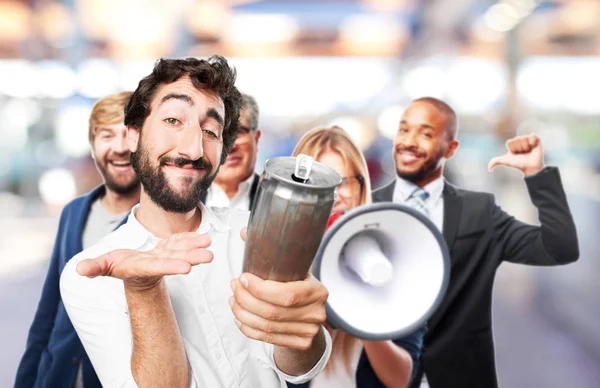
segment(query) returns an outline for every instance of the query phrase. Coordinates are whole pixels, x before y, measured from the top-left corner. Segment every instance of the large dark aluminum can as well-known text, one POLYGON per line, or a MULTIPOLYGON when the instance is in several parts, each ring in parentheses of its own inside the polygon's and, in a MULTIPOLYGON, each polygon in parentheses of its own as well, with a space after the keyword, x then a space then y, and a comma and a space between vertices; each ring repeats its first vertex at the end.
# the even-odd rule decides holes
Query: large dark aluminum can
POLYGON ((248 226, 243 267, 243 271, 252 273, 266 280, 285 281, 294 281, 306 278, 322 239, 334 204, 336 187, 341 183, 341 176, 333 169, 317 162, 311 156, 300 155, 296 157, 275 157, 266 161, 263 175, 251 213, 248 226))

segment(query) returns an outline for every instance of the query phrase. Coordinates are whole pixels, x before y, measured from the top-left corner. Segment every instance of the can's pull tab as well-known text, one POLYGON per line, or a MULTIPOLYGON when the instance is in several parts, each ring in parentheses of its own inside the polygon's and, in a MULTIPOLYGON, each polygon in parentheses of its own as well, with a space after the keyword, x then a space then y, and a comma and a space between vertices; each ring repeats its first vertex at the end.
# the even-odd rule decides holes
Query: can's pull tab
POLYGON ((296 162, 295 171, 293 175, 292 174, 292 179, 297 182, 306 183, 309 179, 312 168, 315 161, 312 157, 304 154, 298 154, 296 162))

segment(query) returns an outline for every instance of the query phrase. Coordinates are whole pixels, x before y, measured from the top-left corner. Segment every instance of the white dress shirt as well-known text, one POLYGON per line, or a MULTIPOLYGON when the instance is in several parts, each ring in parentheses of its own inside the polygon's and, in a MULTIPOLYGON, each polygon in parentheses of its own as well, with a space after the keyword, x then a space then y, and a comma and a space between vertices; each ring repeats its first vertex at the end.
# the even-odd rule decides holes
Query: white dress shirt
MULTIPOLYGON (((356 372, 363 348, 362 342, 357 342, 350 350, 349 371, 346 367, 341 356, 334 360, 332 357, 329 362, 334 364, 326 371, 324 371, 314 378, 309 384, 309 388, 353 388, 357 386, 356 379, 356 372)), ((339 331, 334 331, 332 335, 332 340, 335 340, 336 334, 339 334, 339 331)))
MULTIPOLYGON (((188 275, 165 276, 168 290, 191 369, 192 375, 192 387, 281 387, 286 387, 285 381, 300 383, 310 380, 323 369, 331 353, 331 338, 325 329, 326 349, 319 362, 304 376, 289 376, 278 369, 273 358, 274 345, 247 338, 234 323, 234 316, 227 301, 231 295, 230 281, 241 274, 244 250, 244 245, 239 232, 247 223, 249 212, 229 209, 207 209, 201 204, 202 220, 197 233, 207 233, 212 239, 210 249, 215 256, 211 263, 194 266, 188 275)), ((127 223, 69 261, 61 276, 60 288, 64 305, 101 382, 106 387, 137 387, 131 371, 132 336, 127 304, 122 281, 111 277, 97 277, 92 279, 76 274, 76 264, 85 258, 93 258, 116 249, 132 249, 143 251, 152 249, 159 240, 143 227, 135 218, 137 204, 130 213, 127 223)))
POLYGON ((230 200, 226 193, 218 185, 214 183, 210 186, 207 193, 206 204, 209 207, 229 207, 247 211, 249 210, 250 200, 250 193, 253 182, 256 177, 253 172, 249 178, 239 184, 237 194, 230 200))
MULTIPOLYGON (((443 176, 438 178, 422 188, 429 193, 429 196, 425 203, 429 218, 436 226, 441 233, 443 230, 444 208, 443 194, 444 184, 443 176)), ((397 177, 394 189, 393 202, 405 205, 413 192, 419 187, 413 183, 398 177, 397 177)), ((419 388, 428 388, 429 386, 424 374, 419 388)))
MULTIPOLYGON (((429 218, 437 227, 441 232, 443 228, 444 208, 443 194, 444 184, 443 176, 426 185, 423 189, 429 193, 429 198, 425 201, 428 212, 429 218)), ((406 205, 409 198, 418 186, 413 183, 398 177, 397 176, 394 189, 393 202, 396 203, 406 205)))

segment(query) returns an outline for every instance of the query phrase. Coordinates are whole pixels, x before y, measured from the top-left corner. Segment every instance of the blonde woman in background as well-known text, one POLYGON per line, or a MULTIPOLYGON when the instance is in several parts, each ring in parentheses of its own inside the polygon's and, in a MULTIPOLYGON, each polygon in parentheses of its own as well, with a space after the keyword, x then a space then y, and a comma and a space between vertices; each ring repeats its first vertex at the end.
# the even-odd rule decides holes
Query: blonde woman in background
MULTIPOLYGON (((349 335, 344 332, 328 327, 333 341, 332 355, 324 371, 310 382, 302 385, 294 385, 288 383, 288 387, 319 388, 355 387, 359 388, 384 387, 407 387, 417 368, 425 328, 421 328, 409 336, 391 341, 364 341, 349 335)), ((332 212, 345 212, 358 206, 371 203, 371 187, 366 162, 362 153, 346 132, 341 127, 318 127, 309 131, 301 138, 292 155, 305 154, 314 157, 316 161, 335 169, 343 178, 337 189, 338 194, 332 212)))

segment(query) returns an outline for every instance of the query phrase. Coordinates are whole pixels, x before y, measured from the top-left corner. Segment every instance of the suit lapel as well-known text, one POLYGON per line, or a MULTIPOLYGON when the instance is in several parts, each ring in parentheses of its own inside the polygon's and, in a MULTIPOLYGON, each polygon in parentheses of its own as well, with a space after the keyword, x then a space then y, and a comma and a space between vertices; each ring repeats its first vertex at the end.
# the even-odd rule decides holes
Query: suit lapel
POLYGON ((75 228, 70 232, 74 234, 72 241, 73 247, 76 252, 75 254, 81 252, 83 249, 83 234, 92 203, 98 198, 104 195, 105 191, 105 185, 100 185, 85 196, 83 203, 77 211, 77 215, 75 223, 75 228))
POLYGON ((373 202, 391 202, 393 201, 393 197, 395 185, 396 180, 394 180, 382 188, 381 188, 374 191, 373 196, 373 202))
POLYGON ((444 237, 449 250, 451 250, 452 246, 457 234, 462 210, 463 202, 455 187, 447 182, 445 182, 443 193, 444 207, 443 232, 444 237))

